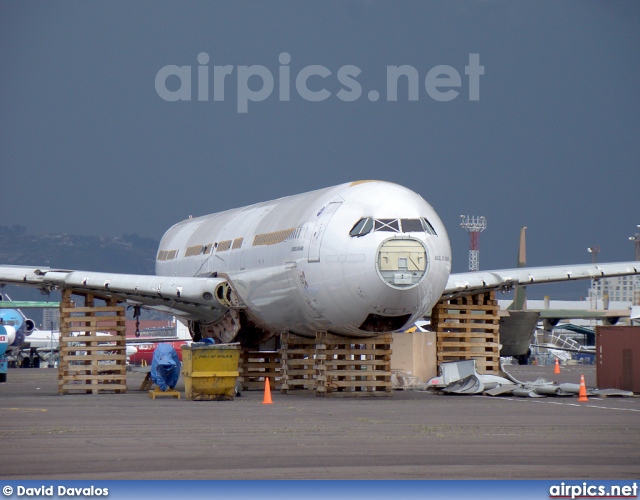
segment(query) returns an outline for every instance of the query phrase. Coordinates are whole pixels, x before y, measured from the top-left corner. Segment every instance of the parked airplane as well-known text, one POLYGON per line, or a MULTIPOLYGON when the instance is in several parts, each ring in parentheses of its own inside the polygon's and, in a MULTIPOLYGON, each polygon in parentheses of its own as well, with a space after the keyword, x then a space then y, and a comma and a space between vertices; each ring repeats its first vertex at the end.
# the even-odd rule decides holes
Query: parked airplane
MULTIPOLYGON (((28 367, 40 367, 40 360, 47 359, 58 351, 60 333, 56 331, 37 329, 33 320, 27 318, 22 312, 21 308, 35 308, 58 307, 59 303, 39 302, 10 301, 9 297, 0 293, 0 323, 6 328, 9 342, 8 354, 19 366, 28 367)), ((136 347, 127 345, 126 354, 129 358, 137 353, 136 347)), ((97 335, 110 335, 98 331, 97 335)))
POLYGON ((171 227, 162 238, 156 260, 156 276, 131 275, 20 266, 0 266, 0 282, 38 287, 44 290, 70 288, 125 300, 131 304, 167 312, 188 321, 195 340, 208 335, 225 342, 239 341, 246 345, 255 345, 284 330, 312 337, 318 330, 353 337, 368 337, 399 329, 423 317, 440 299, 520 285, 635 274, 640 272, 639 262, 512 269, 451 274, 451 251, 446 229, 432 207, 420 196, 407 188, 385 181, 357 181, 206 216, 190 218, 171 227))
POLYGON ((35 322, 24 315, 20 309, 14 307, 10 300, 4 294, 0 292, 0 301, 2 302, 1 306, 9 306, 7 307, 0 307, 0 321, 3 325, 12 327, 15 331, 9 344, 8 350, 12 350, 14 348, 19 348, 23 345, 25 338, 31 334, 35 328, 35 322))
POLYGON ((30 367, 28 366, 39 367, 41 358, 36 350, 40 348, 46 355, 53 350, 57 349, 57 336, 49 331, 36 330, 34 321, 26 317, 22 310, 28 308, 37 308, 58 307, 59 303, 39 302, 12 301, 4 292, 0 291, 0 323, 10 327, 9 334, 9 345, 7 349, 7 356, 21 366, 30 367))

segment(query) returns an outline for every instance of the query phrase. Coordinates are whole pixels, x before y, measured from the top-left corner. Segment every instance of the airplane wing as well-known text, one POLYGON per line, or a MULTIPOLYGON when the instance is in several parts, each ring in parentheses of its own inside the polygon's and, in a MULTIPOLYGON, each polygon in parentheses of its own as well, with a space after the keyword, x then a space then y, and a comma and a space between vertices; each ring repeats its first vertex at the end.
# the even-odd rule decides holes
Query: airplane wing
POLYGON ((588 347, 575 348, 571 347, 560 347, 555 344, 551 343, 545 343, 541 344, 532 345, 535 347, 544 348, 551 350, 555 350, 568 352, 578 354, 596 354, 596 349, 588 347))
POLYGON ((232 307, 237 306, 235 295, 226 279, 220 278, 152 276, 62 270, 21 266, 0 266, 0 283, 35 287, 47 291, 72 288, 76 290, 95 294, 99 297, 114 298, 136 305, 190 319, 216 321, 222 318, 232 307))
POLYGON ((588 279, 595 279, 620 276, 640 274, 640 261, 627 262, 541 267, 528 267, 489 271, 481 271, 450 274, 443 296, 443 298, 450 298, 493 290, 508 290, 515 286, 525 286, 537 284, 588 279))

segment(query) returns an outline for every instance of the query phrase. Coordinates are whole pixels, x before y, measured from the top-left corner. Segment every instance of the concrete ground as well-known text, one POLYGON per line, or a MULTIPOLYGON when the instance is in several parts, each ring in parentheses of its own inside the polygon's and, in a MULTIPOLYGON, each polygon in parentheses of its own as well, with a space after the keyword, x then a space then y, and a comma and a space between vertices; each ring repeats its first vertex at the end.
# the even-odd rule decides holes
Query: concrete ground
MULTIPOLYGON (((590 398, 589 403, 577 403, 577 397, 530 399, 443 395, 426 392, 396 391, 388 398, 320 398, 307 394, 282 395, 273 391, 273 405, 263 405, 263 392, 245 392, 233 401, 211 402, 166 398, 153 400, 139 389, 143 374, 128 373, 128 393, 120 395, 57 395, 57 371, 53 369, 11 369, 6 384, 0 384, 0 440, 4 454, 0 475, 4 479, 485 479, 638 479, 640 472, 640 398, 590 398)), ((541 376, 558 382, 578 383, 583 372, 588 386, 595 386, 595 368, 591 366, 566 366, 560 375, 553 375, 553 366, 510 366, 509 371, 518 379, 532 381, 541 376)))

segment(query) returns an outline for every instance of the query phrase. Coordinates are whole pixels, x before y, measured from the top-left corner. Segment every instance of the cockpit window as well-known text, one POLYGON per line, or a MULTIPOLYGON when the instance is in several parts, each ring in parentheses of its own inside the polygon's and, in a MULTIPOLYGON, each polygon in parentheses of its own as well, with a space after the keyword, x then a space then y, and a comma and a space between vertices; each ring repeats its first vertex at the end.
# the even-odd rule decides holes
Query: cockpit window
POLYGON ((372 231, 373 225, 373 219, 369 218, 363 218, 357 222, 350 232, 350 236, 355 237, 359 237, 363 236, 367 234, 372 231))
POLYGON ((353 237, 361 237, 371 232, 372 230, 377 231, 394 232, 399 233, 422 232, 435 236, 437 235, 433 227, 426 218, 406 219, 384 219, 362 218, 354 225, 349 234, 353 237))
POLYGON ((432 235, 437 236, 437 234, 435 230, 431 224, 426 218, 422 218, 421 220, 424 226, 424 229, 427 233, 432 235))
POLYGON ((401 219, 402 231, 405 232, 426 232, 424 227, 421 219, 401 219))
POLYGON ((375 219, 375 225, 374 230, 377 231, 400 232, 399 221, 398 219, 375 219))

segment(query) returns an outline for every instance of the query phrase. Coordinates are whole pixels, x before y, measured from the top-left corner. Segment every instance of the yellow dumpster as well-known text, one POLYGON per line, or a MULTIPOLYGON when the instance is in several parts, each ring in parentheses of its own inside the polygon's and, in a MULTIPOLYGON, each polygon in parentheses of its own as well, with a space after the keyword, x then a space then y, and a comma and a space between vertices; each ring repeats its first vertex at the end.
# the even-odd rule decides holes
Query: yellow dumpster
POLYGON ((185 383, 185 396, 187 400, 235 400, 235 390, 237 377, 239 376, 238 365, 240 349, 240 345, 216 345, 193 343, 194 344, 181 346, 182 352, 182 372, 185 383))

